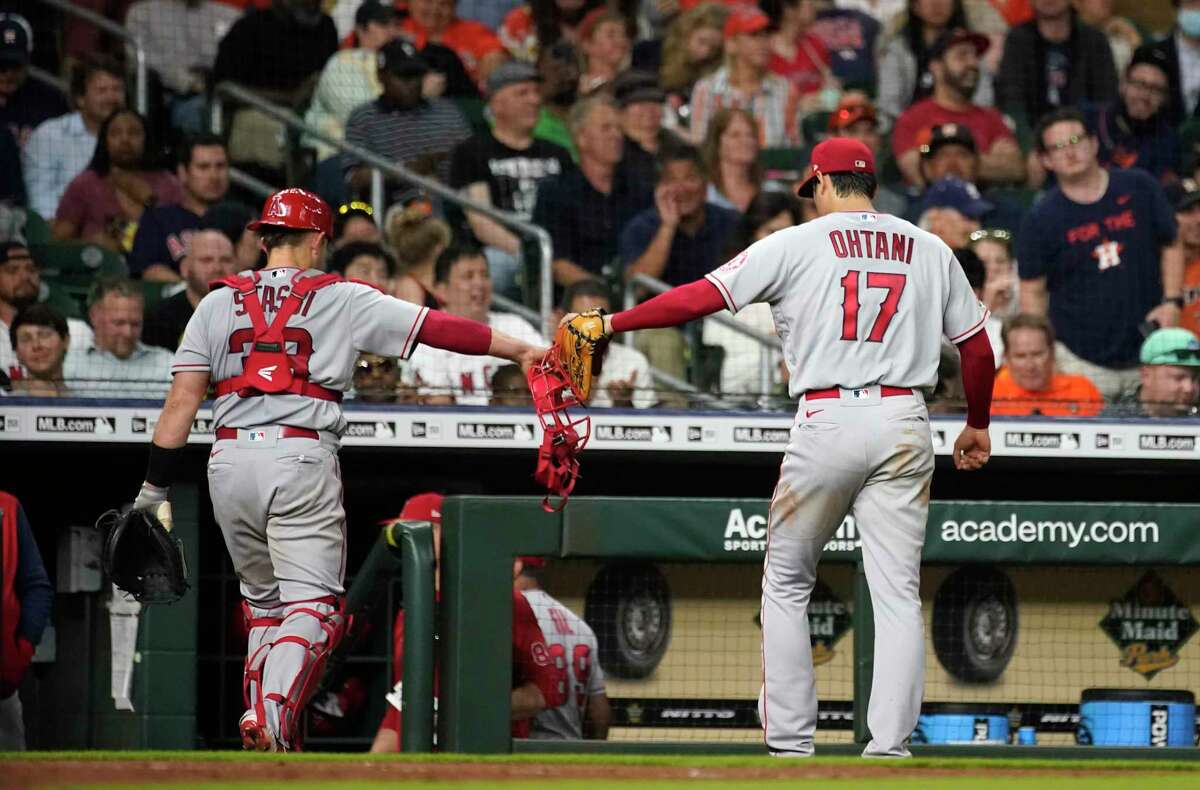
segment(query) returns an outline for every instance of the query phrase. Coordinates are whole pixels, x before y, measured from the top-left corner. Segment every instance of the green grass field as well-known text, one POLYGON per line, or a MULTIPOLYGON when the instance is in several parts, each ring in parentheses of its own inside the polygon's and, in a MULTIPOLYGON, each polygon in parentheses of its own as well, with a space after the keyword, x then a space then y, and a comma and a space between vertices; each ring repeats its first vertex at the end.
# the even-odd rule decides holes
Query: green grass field
POLYGON ((901 761, 879 761, 848 757, 829 757, 798 761, 744 756, 518 755, 494 756, 450 755, 385 755, 309 753, 280 756, 234 752, 159 752, 89 751, 61 752, 0 753, 0 787, 75 788, 140 788, 159 786, 213 790, 221 788, 284 787, 291 790, 395 787, 488 790, 507 785, 552 784, 565 790, 597 790, 619 786, 663 790, 697 786, 735 790, 818 785, 847 790, 887 788, 981 788, 991 790, 1088 790, 1200 788, 1200 761, 1160 759, 1116 760, 1101 759, 919 758, 901 761))

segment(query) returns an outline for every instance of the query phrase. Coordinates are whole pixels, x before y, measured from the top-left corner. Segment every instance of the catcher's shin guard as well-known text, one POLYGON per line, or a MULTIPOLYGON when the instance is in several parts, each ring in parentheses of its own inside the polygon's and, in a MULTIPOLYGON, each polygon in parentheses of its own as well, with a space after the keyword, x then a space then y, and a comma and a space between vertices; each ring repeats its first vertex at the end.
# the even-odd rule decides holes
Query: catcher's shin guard
POLYGON ((267 656, 271 649, 284 614, 284 608, 281 604, 268 608, 254 606, 247 601, 243 601, 242 608, 248 634, 247 653, 243 677, 243 691, 244 703, 260 726, 267 727, 262 681, 263 669, 267 656))
POLYGON ((293 750, 299 749, 299 733, 301 717, 310 697, 317 687, 326 661, 345 633, 347 621, 342 601, 332 595, 314 600, 284 603, 282 620, 263 665, 262 684, 266 720, 283 748, 293 750))

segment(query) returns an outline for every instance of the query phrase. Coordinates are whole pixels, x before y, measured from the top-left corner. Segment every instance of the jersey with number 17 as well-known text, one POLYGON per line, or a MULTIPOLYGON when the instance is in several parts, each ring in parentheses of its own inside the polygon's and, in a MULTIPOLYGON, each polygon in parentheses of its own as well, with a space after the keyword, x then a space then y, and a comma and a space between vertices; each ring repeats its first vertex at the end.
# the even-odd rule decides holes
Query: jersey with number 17
POLYGON ((973 291, 951 249, 937 237, 891 215, 868 212, 837 212, 775 233, 759 241, 705 277, 718 288, 731 313, 755 302, 769 302, 789 373, 789 393, 796 398, 809 389, 858 388, 877 384, 931 390, 936 383, 942 336, 957 344, 983 329, 988 314, 973 291))

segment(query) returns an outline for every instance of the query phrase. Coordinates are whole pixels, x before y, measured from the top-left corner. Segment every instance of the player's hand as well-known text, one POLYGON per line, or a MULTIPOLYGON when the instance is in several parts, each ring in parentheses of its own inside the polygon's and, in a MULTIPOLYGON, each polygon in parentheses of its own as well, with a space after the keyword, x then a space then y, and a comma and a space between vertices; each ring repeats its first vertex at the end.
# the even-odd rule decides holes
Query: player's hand
POLYGON ((144 482, 133 504, 133 508, 137 510, 149 510, 153 511, 160 504, 167 501, 168 497, 168 488, 153 485, 148 482, 144 482))
MULTIPOLYGON (((612 327, 612 314, 606 314, 602 316, 604 331, 607 337, 613 335, 614 331, 612 327)), ((567 324, 580 315, 579 313, 571 312, 564 315, 558 323, 558 329, 567 324)))
POLYGON ((989 461, 991 448, 990 437, 987 429, 978 429, 966 426, 955 441, 953 451, 953 458, 956 469, 966 471, 973 471, 981 468, 989 461))
POLYGON ((533 366, 540 364, 549 350, 548 348, 540 348, 531 346, 527 346, 517 354, 513 361, 521 367, 522 371, 527 373, 533 366))

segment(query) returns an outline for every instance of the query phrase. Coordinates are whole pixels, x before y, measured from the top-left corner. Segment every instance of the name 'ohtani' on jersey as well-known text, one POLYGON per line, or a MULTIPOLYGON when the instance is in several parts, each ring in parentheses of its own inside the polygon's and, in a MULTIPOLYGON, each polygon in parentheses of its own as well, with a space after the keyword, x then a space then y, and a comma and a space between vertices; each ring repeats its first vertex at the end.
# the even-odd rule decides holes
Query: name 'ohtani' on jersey
POLYGON ((914 245, 914 240, 905 234, 864 229, 835 229, 828 234, 834 253, 840 258, 865 258, 911 263, 914 245))

